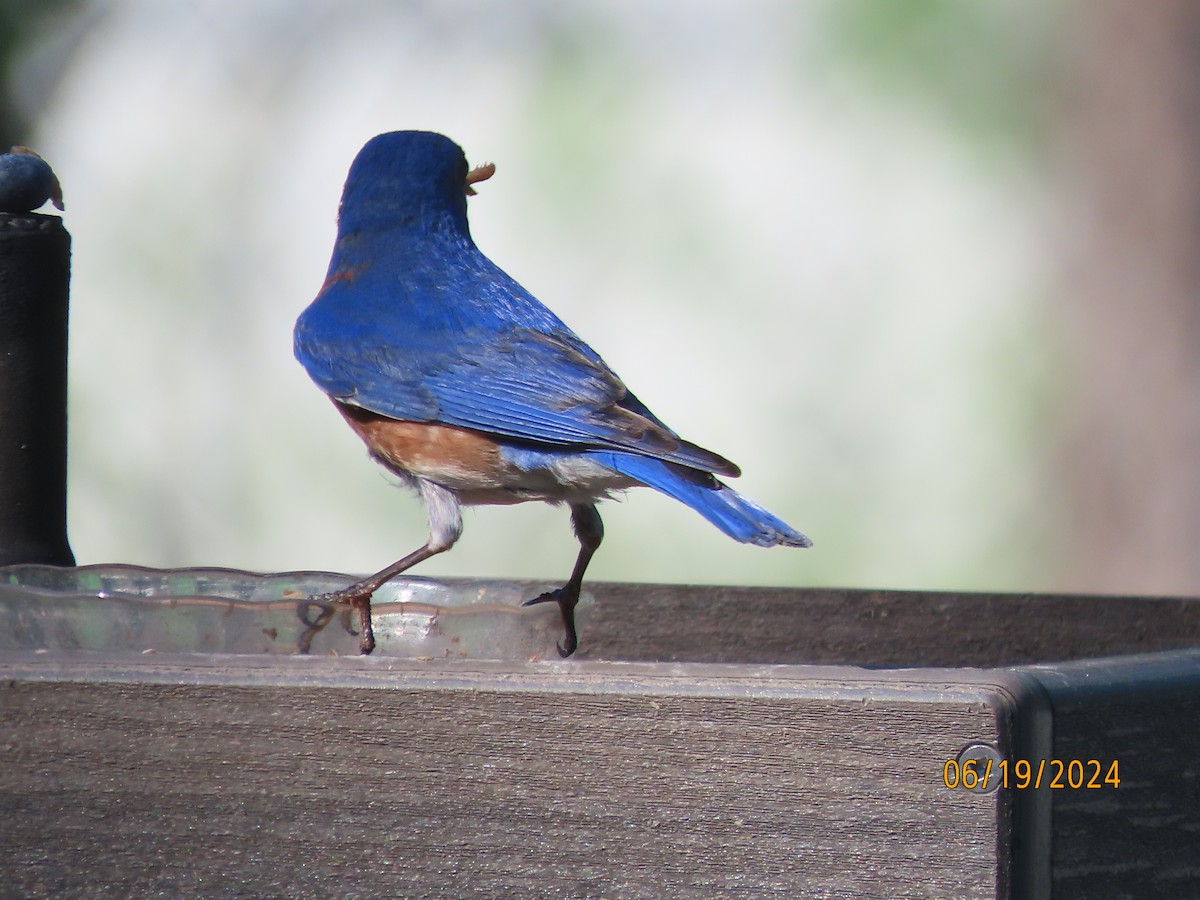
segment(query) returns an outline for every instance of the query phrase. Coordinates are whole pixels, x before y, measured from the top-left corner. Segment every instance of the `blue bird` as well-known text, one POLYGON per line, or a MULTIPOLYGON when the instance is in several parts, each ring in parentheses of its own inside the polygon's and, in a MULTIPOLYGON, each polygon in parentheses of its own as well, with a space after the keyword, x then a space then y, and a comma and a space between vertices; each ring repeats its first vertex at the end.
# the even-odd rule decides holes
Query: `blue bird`
POLYGON ((21 213, 34 210, 42 206, 48 200, 60 211, 64 209, 61 187, 51 167, 34 151, 22 146, 15 146, 7 153, 0 154, 0 212, 21 213))
POLYGON ((714 477, 740 475, 733 462, 680 438, 630 392, 602 358, 526 290, 479 251, 468 232, 467 196, 495 171, 491 164, 470 170, 461 147, 438 133, 403 131, 378 135, 363 147, 350 167, 340 206, 337 237, 325 282, 313 302, 298 318, 294 331, 294 354, 376 459, 417 491, 426 505, 430 536, 423 546, 368 578, 315 600, 348 604, 359 612, 362 653, 374 649, 369 599, 381 585, 412 566, 453 546, 462 532, 461 504, 508 504, 533 500, 569 504, 580 553, 565 586, 531 599, 525 605, 555 601, 566 633, 558 653, 568 657, 578 645, 574 616, 586 567, 604 536, 596 502, 631 486, 649 486, 687 505, 735 540, 760 546, 810 547, 809 539, 714 477))

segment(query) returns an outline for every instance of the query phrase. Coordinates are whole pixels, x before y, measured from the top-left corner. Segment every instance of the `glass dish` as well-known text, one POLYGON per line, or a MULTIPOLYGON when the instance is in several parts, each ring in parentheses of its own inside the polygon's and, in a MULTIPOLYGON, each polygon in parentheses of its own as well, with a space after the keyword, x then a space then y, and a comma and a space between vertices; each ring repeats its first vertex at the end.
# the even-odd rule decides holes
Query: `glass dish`
MULTIPOLYGON (((344 605, 320 602, 309 598, 347 586, 350 576, 321 572, 256 573, 222 568, 156 569, 107 563, 73 568, 33 565, 0 567, 0 651, 91 651, 111 653, 194 653, 358 655, 357 614, 344 605)), ((555 642, 561 638, 561 624, 555 603, 523 608, 519 604, 547 587, 526 582, 400 578, 383 586, 373 597, 373 621, 377 645, 373 655, 417 658, 517 659, 557 658, 555 642)), ((583 628, 590 600, 586 596, 576 613, 583 628)))

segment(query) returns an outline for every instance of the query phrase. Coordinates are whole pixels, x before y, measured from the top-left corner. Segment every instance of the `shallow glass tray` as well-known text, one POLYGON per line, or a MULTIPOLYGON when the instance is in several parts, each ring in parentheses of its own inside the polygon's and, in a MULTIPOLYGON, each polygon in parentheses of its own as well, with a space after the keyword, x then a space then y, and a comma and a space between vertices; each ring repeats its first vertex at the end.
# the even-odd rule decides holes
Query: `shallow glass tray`
MULTIPOLYGON (((0 651, 93 651, 111 653, 190 653, 358 655, 357 614, 344 605, 313 601, 309 598, 347 586, 350 576, 321 572, 256 573, 224 568, 157 569, 115 564, 68 568, 36 565, 0 566, 0 651)), ((400 578, 383 586, 373 597, 373 622, 377 645, 373 655, 418 658, 516 659, 557 658, 555 642, 561 638, 561 624, 555 603, 522 608, 521 602, 547 588, 526 582, 400 578)), ((582 626, 590 600, 586 596, 577 611, 582 626)))

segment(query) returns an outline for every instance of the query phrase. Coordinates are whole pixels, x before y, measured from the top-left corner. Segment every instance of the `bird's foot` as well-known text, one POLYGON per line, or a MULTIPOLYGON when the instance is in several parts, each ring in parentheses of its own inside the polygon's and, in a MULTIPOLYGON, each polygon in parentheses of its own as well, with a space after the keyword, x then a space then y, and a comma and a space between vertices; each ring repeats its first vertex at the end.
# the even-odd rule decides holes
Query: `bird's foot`
POLYGON ((332 619, 335 612, 334 605, 322 602, 317 598, 308 598, 298 604, 297 609, 297 616, 305 627, 299 636, 297 644, 297 652, 304 655, 310 654, 312 642, 316 635, 321 632, 332 619))
POLYGON ((564 642, 556 645, 559 654, 563 659, 571 656, 577 648, 578 642, 574 616, 574 610, 579 601, 580 585, 569 583, 564 587, 544 593, 524 602, 521 606, 526 607, 541 603, 554 601, 558 604, 565 632, 564 642))
MULTIPOLYGON (((311 643, 312 636, 326 625, 332 616, 332 606, 337 605, 350 608, 346 610, 347 617, 352 610, 357 611, 359 622, 358 634, 360 635, 359 650, 362 655, 368 655, 376 648, 372 624, 371 611, 371 599, 373 591, 365 592, 355 584, 345 589, 309 597, 300 607, 300 618, 310 629, 301 637, 302 651, 306 652, 311 643), (306 612, 311 605, 324 610, 312 623, 307 620, 306 612)), ((347 621, 347 630, 354 634, 347 621)))

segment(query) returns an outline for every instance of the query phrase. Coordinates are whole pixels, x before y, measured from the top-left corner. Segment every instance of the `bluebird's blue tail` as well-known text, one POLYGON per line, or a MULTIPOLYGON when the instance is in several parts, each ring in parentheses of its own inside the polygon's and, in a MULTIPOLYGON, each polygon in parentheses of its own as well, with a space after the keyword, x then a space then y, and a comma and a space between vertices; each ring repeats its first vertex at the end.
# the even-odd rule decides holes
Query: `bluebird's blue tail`
POLYGON ((764 547, 777 546, 810 547, 811 540, 756 503, 741 495, 708 472, 646 456, 602 452, 591 454, 606 465, 691 507, 726 534, 738 541, 764 547))

